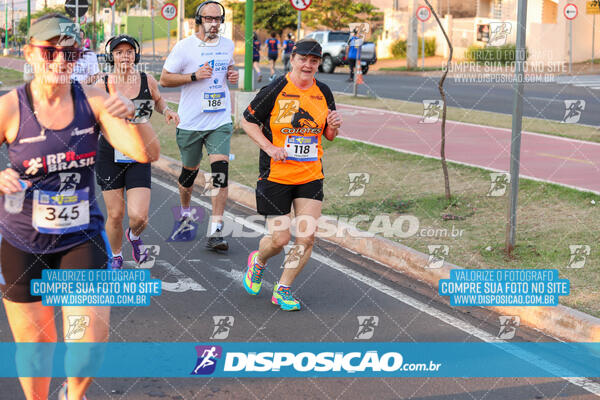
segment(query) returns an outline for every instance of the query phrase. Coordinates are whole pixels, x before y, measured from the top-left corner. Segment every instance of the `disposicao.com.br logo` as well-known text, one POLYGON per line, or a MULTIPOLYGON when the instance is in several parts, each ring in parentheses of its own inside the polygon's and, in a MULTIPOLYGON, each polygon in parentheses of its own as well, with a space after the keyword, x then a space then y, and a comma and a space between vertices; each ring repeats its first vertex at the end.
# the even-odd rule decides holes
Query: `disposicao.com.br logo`
MULTIPOLYGON (((339 373, 343 374, 389 372, 438 372, 442 364, 431 361, 424 363, 405 363, 402 354, 395 352, 382 352, 374 350, 342 352, 325 351, 321 352, 312 352, 306 351, 297 353, 280 351, 248 352, 234 351, 226 352, 224 348, 220 355, 223 363, 221 373, 228 375, 235 372, 237 376, 243 376, 244 373, 266 373, 281 372, 284 376, 289 376, 319 373, 339 373)), ((199 353, 198 367, 205 358, 199 353)), ((202 346, 203 351, 211 346, 202 346)))

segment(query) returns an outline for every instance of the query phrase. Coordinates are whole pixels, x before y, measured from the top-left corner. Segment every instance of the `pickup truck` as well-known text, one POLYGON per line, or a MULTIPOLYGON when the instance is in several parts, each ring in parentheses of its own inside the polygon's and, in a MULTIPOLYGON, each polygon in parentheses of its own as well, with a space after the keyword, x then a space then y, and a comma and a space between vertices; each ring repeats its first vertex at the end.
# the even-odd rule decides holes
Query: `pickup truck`
MULTIPOLYGON (((321 44, 323 51, 323 56, 322 63, 318 70, 327 73, 333 73, 337 66, 347 65, 347 61, 345 57, 347 44, 350 37, 350 32, 346 31, 314 31, 305 37, 314 39, 321 44)), ((361 48, 361 64, 363 74, 367 74, 369 67, 377 61, 375 44, 371 42, 364 42, 361 48)))

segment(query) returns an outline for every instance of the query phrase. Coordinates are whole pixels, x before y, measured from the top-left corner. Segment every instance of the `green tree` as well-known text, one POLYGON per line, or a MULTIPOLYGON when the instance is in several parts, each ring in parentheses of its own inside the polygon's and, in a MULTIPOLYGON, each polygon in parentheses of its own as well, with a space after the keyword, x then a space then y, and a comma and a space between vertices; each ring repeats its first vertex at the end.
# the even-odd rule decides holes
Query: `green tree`
MULTIPOLYGON (((281 34, 285 28, 295 29, 297 24, 297 11, 293 8, 288 0, 255 0, 254 5, 254 29, 263 29, 281 34)), ((227 6, 233 9, 233 23, 244 27, 245 23, 245 3, 232 2, 228 2, 227 6)))
POLYGON ((302 17, 303 21, 307 26, 315 28, 319 27, 323 27, 335 30, 348 29, 348 24, 356 22, 374 22, 381 19, 382 15, 375 6, 367 3, 357 2, 350 0, 319 0, 313 2, 311 6, 303 13, 302 17))

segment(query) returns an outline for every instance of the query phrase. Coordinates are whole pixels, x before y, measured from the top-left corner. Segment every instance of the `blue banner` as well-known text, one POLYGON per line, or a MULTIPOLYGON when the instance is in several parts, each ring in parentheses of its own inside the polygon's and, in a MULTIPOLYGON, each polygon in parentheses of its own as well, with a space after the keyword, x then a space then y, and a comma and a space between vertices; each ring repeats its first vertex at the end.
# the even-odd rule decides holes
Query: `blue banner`
POLYGON ((0 343, 0 351, 4 362, 0 364, 0 377, 34 376, 157 377, 436 377, 600 377, 600 343, 356 343, 236 343, 220 342, 213 343, 0 343))

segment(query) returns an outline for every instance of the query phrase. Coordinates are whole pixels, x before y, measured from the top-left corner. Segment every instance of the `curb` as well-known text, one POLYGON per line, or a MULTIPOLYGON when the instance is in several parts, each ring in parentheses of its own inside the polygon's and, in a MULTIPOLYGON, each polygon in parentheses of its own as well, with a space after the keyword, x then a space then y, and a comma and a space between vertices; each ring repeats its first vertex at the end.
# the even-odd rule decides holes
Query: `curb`
MULTIPOLYGON (((328 221, 328 227, 334 225, 336 229, 335 235, 329 235, 325 238, 318 234, 326 230, 321 222, 316 236, 321 239, 333 243, 371 259, 395 271, 403 273, 437 288, 440 279, 449 279, 450 271, 461 267, 445 262, 443 266, 437 269, 427 268, 429 256, 401 244, 361 231, 345 223, 328 221), (361 235, 348 235, 353 232, 361 235)), ((501 314, 506 315, 519 316, 522 324, 542 331, 553 336, 563 338, 572 342, 600 342, 600 319, 562 305, 554 307, 543 307, 539 306, 529 307, 484 307, 501 314)), ((244 185, 230 181, 228 199, 253 209, 256 208, 255 194, 253 189, 244 185)), ((181 167, 180 161, 161 155, 160 159, 151 165, 175 177, 179 174, 181 167)))

